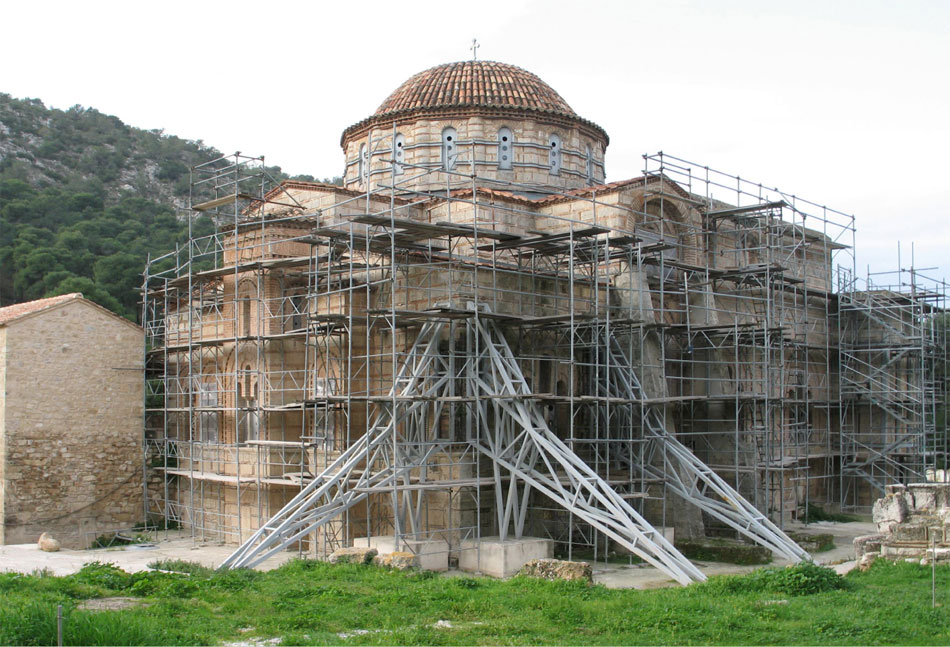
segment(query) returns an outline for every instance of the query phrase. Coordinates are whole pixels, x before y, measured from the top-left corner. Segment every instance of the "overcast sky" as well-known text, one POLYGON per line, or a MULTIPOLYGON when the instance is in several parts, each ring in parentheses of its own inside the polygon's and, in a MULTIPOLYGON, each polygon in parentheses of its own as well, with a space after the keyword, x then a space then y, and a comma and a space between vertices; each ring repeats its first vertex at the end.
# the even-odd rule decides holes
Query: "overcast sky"
POLYGON ((663 151, 789 192, 856 216, 859 274, 896 269, 898 240, 902 245, 901 266, 909 267, 912 240, 916 267, 942 266, 929 274, 944 276, 950 268, 950 191, 947 156, 950 145, 950 3, 941 0, 768 2, 763 0, 594 2, 521 0, 453 2, 281 2, 35 2, 4 3, 0 47, 0 91, 63 109, 79 104, 118 116, 127 124, 203 141, 223 151, 262 155, 288 172, 325 177, 342 174, 341 131, 372 113, 387 95, 412 74, 437 64, 469 58, 472 37, 479 40, 478 57, 514 64, 536 73, 562 95, 578 114, 601 125, 611 137, 606 159, 609 182, 642 173, 642 154, 663 151))

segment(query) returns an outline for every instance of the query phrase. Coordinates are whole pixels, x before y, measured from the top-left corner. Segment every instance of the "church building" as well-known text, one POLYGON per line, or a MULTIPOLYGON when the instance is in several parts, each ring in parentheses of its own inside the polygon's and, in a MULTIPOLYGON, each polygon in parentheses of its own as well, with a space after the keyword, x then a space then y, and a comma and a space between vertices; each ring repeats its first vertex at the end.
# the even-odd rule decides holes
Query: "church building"
POLYGON ((340 142, 345 160, 342 186, 293 180, 270 184, 262 159, 234 154, 194 168, 194 186, 214 193, 191 208, 214 218, 219 231, 149 265, 146 296, 148 512, 154 521, 237 547, 226 567, 251 566, 284 549, 321 558, 337 548, 358 545, 415 552, 424 566, 510 575, 527 559, 555 554, 589 561, 629 553, 685 583, 704 578, 677 546, 707 536, 741 538, 794 561, 808 556, 781 529, 814 507, 866 510, 887 483, 919 479, 941 448, 924 446, 938 436, 931 408, 937 391, 925 368, 935 349, 932 320, 942 303, 926 293, 859 289, 853 277, 854 218, 823 206, 665 153, 645 156, 642 176, 606 182, 608 135, 536 75, 510 64, 473 60, 439 65, 409 77, 371 115, 344 129, 340 142))

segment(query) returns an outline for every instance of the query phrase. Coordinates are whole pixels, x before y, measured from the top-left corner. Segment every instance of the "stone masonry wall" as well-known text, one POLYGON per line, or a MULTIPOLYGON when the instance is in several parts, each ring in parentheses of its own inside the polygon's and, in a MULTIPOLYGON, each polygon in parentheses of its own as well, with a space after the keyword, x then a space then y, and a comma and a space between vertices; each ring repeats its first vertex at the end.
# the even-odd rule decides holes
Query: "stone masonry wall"
MULTIPOLYGON (((411 123, 399 124, 396 130, 406 138, 405 163, 419 168, 410 167, 395 180, 403 186, 417 190, 443 190, 446 184, 466 186, 471 185, 463 177, 440 172, 443 128, 452 127, 457 130, 458 161, 455 170, 459 174, 470 174, 473 156, 479 177, 567 189, 578 188, 603 182, 605 177, 604 160, 605 142, 580 126, 567 128, 526 117, 521 119, 472 117, 464 118, 419 119, 411 123), (513 134, 512 150, 513 168, 505 171, 498 168, 498 131, 504 127, 510 128, 513 134), (550 173, 549 152, 549 139, 552 134, 561 138, 561 171, 557 174, 550 173), (587 177, 587 149, 591 151, 593 167, 591 182, 587 177), (432 173, 424 173, 420 168, 436 170, 432 173)), ((373 138, 372 151, 366 154, 369 160, 370 186, 392 183, 392 129, 378 130, 347 141, 345 146, 346 164, 344 183, 349 190, 366 190, 359 173, 359 153, 361 145, 369 148, 369 135, 373 138)))
POLYGON ((950 483, 920 483, 888 485, 886 495, 874 503, 871 517, 876 524, 879 533, 855 538, 854 543, 857 558, 862 568, 878 557, 894 560, 919 561, 925 565, 935 558, 938 563, 950 563, 950 483))
POLYGON ((143 400, 142 355, 143 331, 88 302, 76 300, 60 307, 10 323, 6 330, 5 396, 3 413, 4 435, 3 510, 4 542, 9 544, 35 542, 42 532, 49 531, 67 547, 86 547, 97 535, 132 526, 142 520, 142 414, 143 400))

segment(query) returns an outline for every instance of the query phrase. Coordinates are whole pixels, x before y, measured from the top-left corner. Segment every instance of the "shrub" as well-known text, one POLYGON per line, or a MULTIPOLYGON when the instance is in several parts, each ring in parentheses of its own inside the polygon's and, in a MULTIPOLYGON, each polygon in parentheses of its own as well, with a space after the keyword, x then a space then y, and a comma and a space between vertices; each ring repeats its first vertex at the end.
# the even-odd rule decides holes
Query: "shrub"
POLYGON ((845 580, 832 569, 809 562, 803 562, 784 568, 775 567, 756 570, 749 574, 740 576, 724 576, 713 578, 705 586, 728 593, 776 593, 794 596, 815 594, 845 588, 845 580))
POLYGON ((93 562, 85 565, 76 573, 69 577, 76 582, 111 590, 123 590, 132 585, 132 578, 130 574, 110 563, 93 562))
POLYGON ((244 568, 224 571, 219 573, 215 573, 210 577, 209 582, 210 586, 216 589, 231 591, 236 591, 244 589, 248 587, 261 576, 261 573, 252 569, 244 568))

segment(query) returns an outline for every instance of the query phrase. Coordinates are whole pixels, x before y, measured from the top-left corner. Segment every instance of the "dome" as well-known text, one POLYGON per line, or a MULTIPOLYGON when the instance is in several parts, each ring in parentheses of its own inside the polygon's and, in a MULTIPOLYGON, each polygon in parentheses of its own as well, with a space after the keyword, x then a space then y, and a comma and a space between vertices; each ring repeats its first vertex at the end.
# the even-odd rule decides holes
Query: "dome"
POLYGON ((536 75, 519 67, 494 61, 477 61, 468 60, 439 65, 413 75, 386 98, 373 115, 347 128, 342 134, 341 143, 345 147, 347 141, 370 127, 390 124, 395 120, 404 121, 426 116, 444 116, 449 117, 471 115, 496 116, 535 116, 550 122, 585 127, 606 144, 609 140, 604 130, 595 124, 578 116, 570 106, 555 90, 536 75))
POLYGON ((576 113, 556 91, 534 74, 516 66, 490 61, 462 61, 436 66, 412 76, 391 94, 375 112, 374 117, 405 111, 430 110, 451 107, 472 107, 477 106, 518 108, 535 111, 549 112, 571 117, 577 117, 576 113))

